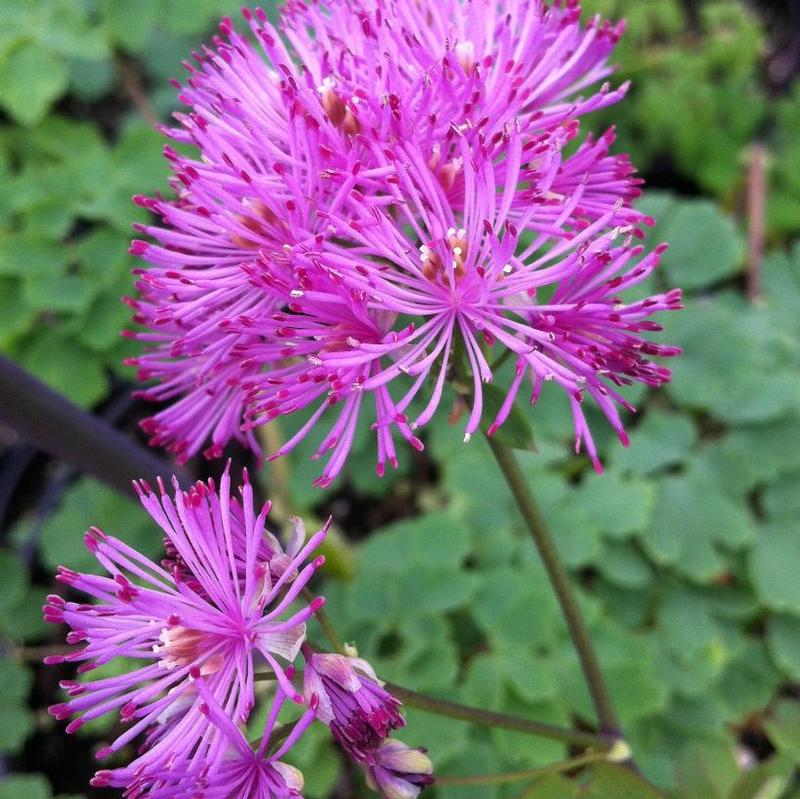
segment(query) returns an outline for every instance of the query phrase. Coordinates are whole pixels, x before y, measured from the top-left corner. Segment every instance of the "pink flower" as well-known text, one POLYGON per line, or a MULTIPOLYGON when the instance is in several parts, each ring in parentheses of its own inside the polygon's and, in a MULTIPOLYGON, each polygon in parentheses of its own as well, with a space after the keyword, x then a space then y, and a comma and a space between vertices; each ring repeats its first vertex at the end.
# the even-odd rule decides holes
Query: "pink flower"
POLYGON ((77 716, 66 727, 71 733, 89 720, 117 710, 130 727, 98 754, 99 758, 118 750, 141 733, 147 733, 143 754, 130 767, 136 769, 162 767, 177 755, 212 761, 224 742, 197 712, 196 676, 202 676, 209 692, 232 720, 245 721, 254 703, 254 662, 263 659, 274 672, 283 692, 302 702, 278 659, 293 662, 303 642, 306 621, 324 600, 319 598, 296 612, 289 609, 324 558, 303 565, 325 536, 325 528, 311 537, 301 548, 295 539, 290 557, 276 548, 274 538, 263 536, 269 503, 256 515, 252 489, 245 471, 240 500, 231 496, 229 472, 225 470, 217 493, 212 480, 182 492, 175 483, 175 498, 168 497, 161 483, 158 496, 143 481, 136 485, 143 506, 168 536, 172 551, 171 571, 165 570, 119 540, 93 528, 86 536, 86 544, 110 576, 83 575, 61 566, 57 579, 96 600, 96 604, 81 604, 50 595, 44 611, 46 621, 69 625, 68 643, 85 645, 69 655, 47 658, 47 663, 82 662, 77 671, 84 674, 119 657, 132 658, 143 664, 120 675, 82 682, 68 680, 61 683, 72 699, 49 709, 59 719, 77 716))
MULTIPOLYGON (((354 389, 380 368, 380 359, 334 368, 323 362, 328 353, 349 353, 354 342, 380 345, 388 335, 394 335, 401 343, 406 332, 390 333, 397 313, 374 313, 366 306, 364 292, 348 290, 322 270, 299 265, 290 279, 278 278, 265 265, 262 281, 285 299, 287 308, 261 320, 243 317, 229 322, 232 327, 245 328, 255 335, 254 341, 244 351, 247 360, 275 365, 262 375, 253 376, 244 383, 250 393, 247 427, 257 426, 308 407, 315 409, 310 418, 278 451, 271 454, 270 460, 285 454, 330 417, 334 420, 320 442, 314 459, 329 453, 329 458, 316 484, 327 486, 341 470, 352 445, 358 424, 363 422, 363 393, 354 389)), ((377 428, 378 452, 378 473, 382 474, 387 461, 396 468, 397 459, 392 429, 396 429, 413 446, 421 450, 422 444, 413 433, 387 388, 378 386, 371 394, 375 418, 392 418, 393 426, 383 424, 377 428)))
MULTIPOLYGON (((607 155, 611 137, 586 143, 552 173, 553 160, 519 163, 505 151, 510 127, 525 134, 533 157, 536 139, 564 144, 577 134, 576 116, 620 100, 626 90, 597 85, 612 72, 606 61, 623 28, 594 20, 582 27, 577 2, 510 2, 502 9, 488 0, 426 4, 405 0, 390 4, 361 0, 329 6, 288 2, 281 24, 290 50, 260 10, 243 10, 257 47, 224 20, 214 47, 195 54, 186 86, 177 85, 190 112, 176 115, 181 126, 166 132, 174 141, 196 145, 202 154, 198 161, 167 148, 177 200, 135 198, 164 222, 139 228, 156 242, 134 241, 132 251, 151 265, 140 274, 134 320, 149 330, 132 334, 149 345, 149 350, 133 360, 141 380, 156 380, 141 396, 170 404, 143 423, 152 444, 165 446, 183 461, 203 449, 207 457, 219 456, 231 437, 261 452, 252 428, 278 415, 317 401, 316 420, 326 402, 340 409, 316 456, 332 451, 319 483, 328 484, 342 468, 360 411, 361 398, 347 395, 348 387, 374 378, 385 368, 378 363, 302 376, 291 358, 305 347, 282 332, 295 324, 273 324, 292 304, 292 296, 266 287, 297 282, 297 254, 318 251, 336 228, 331 219, 359 226, 359 203, 393 204, 398 177, 383 151, 405 141, 420 154, 428 177, 416 189, 427 201, 437 185, 456 214, 468 215, 472 192, 466 162, 475 157, 492 160, 501 212, 523 232, 556 231, 567 220, 633 225, 643 221, 628 205, 638 190, 626 159, 607 155), (519 192, 502 191, 517 176, 519 192)), ((345 295, 347 314, 319 308, 311 314, 329 350, 352 338, 381 347, 385 337, 406 336, 392 329, 392 314, 364 313, 345 295)), ((397 462, 392 429, 414 446, 422 446, 405 420, 406 403, 375 387, 379 471, 397 462)), ((418 205, 414 195, 398 200, 418 205)))
POLYGON ((334 737, 354 760, 363 762, 393 730, 406 724, 399 712, 400 702, 381 686, 374 671, 368 662, 363 659, 332 654, 315 654, 306 646, 303 651, 306 662, 304 674, 304 694, 307 701, 316 696, 318 703, 316 714, 318 719, 329 726, 334 737))

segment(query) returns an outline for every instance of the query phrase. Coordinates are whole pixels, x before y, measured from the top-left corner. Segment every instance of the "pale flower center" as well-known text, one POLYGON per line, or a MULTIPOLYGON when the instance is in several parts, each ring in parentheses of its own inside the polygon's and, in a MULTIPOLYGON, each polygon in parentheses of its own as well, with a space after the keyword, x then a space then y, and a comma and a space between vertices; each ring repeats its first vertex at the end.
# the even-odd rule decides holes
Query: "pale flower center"
MULTIPOLYGON (((451 254, 449 267, 452 271, 457 281, 464 277, 468 248, 466 231, 462 229, 457 230, 450 228, 447 234, 447 241, 451 254)), ((420 250, 420 257, 422 264, 422 272, 425 278, 432 281, 446 281, 445 266, 441 257, 438 253, 432 250, 426 245, 421 245, 420 250)))
POLYGON ((220 652, 210 657, 206 657, 206 653, 212 644, 209 634, 177 625, 176 626, 162 629, 159 639, 162 644, 153 644, 152 651, 160 657, 159 665, 168 670, 192 664, 199 664, 201 675, 206 676, 217 672, 223 666, 223 657, 220 652))

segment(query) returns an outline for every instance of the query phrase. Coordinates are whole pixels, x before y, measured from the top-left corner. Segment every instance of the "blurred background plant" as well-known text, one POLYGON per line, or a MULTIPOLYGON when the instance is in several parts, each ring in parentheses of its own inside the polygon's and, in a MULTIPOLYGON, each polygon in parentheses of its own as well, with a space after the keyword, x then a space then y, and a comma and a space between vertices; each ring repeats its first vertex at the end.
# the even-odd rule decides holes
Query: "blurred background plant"
MULTIPOLYGON (((570 449, 569 415, 556 391, 516 420, 532 422, 536 446, 520 456, 576 581, 622 720, 643 771, 676 799, 797 799, 800 795, 800 528, 800 241, 800 12, 795 2, 584 0, 585 12, 628 18, 629 28, 618 50, 619 78, 635 81, 628 100, 591 121, 599 132, 612 122, 649 185, 642 205, 659 220, 649 240, 671 242, 660 281, 687 290, 687 311, 667 319, 664 339, 684 346, 670 389, 651 398, 640 391, 630 450, 624 450, 597 424, 608 472, 599 478, 570 449), (767 151, 766 227, 746 235, 748 205, 759 208, 760 190, 750 162, 757 142, 767 151)), ((225 0, 0 0, 0 350, 69 397, 136 436, 136 421, 148 411, 130 397, 132 375, 120 363, 132 345, 118 334, 130 317, 119 297, 131 291, 130 223, 147 213, 133 206, 129 196, 167 190, 161 138, 151 127, 178 106, 168 79, 235 3, 225 0)), ((482 440, 463 446, 459 428, 440 424, 428 432, 426 453, 404 452, 400 470, 378 481, 367 434, 345 478, 326 491, 311 488, 310 451, 300 451, 264 471, 264 483, 280 510, 314 518, 334 513, 338 526, 325 588, 331 616, 386 678, 437 695, 561 724, 592 719, 590 703, 550 590, 482 440)), ((91 569, 80 535, 89 523, 99 524, 155 555, 161 542, 132 501, 48 458, 0 426, 0 769, 0 799, 84 795, 103 728, 94 724, 69 739, 43 709, 56 698, 58 675, 37 665, 62 634, 44 629, 38 613, 57 563, 91 569)), ((489 732, 410 710, 408 742, 428 746, 441 774, 529 768, 564 756, 563 745, 497 730, 489 732)), ((292 753, 306 772, 308 799, 358 796, 363 789, 323 736, 311 735, 292 753)), ((529 799, 638 796, 600 769, 586 794, 562 776, 531 784, 529 799)), ((518 797, 520 787, 436 787, 432 798, 518 797)), ((279 438, 290 431, 273 425, 267 434, 279 438)))

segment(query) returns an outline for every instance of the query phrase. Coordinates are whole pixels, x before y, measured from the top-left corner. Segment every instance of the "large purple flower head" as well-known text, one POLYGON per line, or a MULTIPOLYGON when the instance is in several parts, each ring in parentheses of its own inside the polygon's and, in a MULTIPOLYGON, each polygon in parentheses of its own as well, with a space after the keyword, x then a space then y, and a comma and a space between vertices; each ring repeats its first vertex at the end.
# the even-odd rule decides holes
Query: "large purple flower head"
POLYGON ((270 504, 255 512, 252 488, 245 473, 239 499, 232 497, 227 469, 217 491, 212 480, 183 491, 176 486, 174 500, 160 483, 158 495, 144 481, 136 484, 143 506, 164 531, 172 547, 168 571, 117 539, 93 528, 85 542, 109 576, 84 575, 61 567, 58 580, 95 600, 94 604, 76 603, 51 595, 44 609, 45 620, 69 625, 68 643, 85 645, 68 655, 48 657, 46 663, 81 662, 78 671, 83 674, 118 658, 133 658, 143 665, 116 676, 84 681, 66 680, 61 685, 72 698, 49 709, 59 719, 76 716, 66 728, 71 733, 90 720, 116 710, 130 726, 97 756, 114 753, 141 733, 146 735, 143 753, 131 766, 135 771, 166 767, 175 756, 185 755, 201 762, 213 762, 226 742, 198 711, 196 677, 202 677, 207 690, 226 715, 237 723, 246 720, 254 703, 254 666, 263 661, 273 671, 282 690, 297 701, 302 701, 280 661, 293 662, 305 638, 305 622, 324 600, 320 598, 297 610, 291 607, 323 559, 306 562, 326 534, 323 528, 300 547, 295 540, 288 556, 273 537, 264 538, 264 526, 270 504))
POLYGON ((377 473, 397 464, 396 436, 421 449, 417 431, 433 418, 453 377, 473 395, 464 435, 469 440, 483 420, 494 429, 503 423, 525 379, 530 380, 532 403, 546 381, 560 385, 570 398, 578 448, 584 446, 597 469, 600 465, 581 405, 587 395, 598 405, 623 440, 627 441, 617 407, 630 407, 617 387, 636 381, 657 387, 670 373, 651 359, 678 353, 641 336, 660 329, 650 315, 681 305, 677 290, 632 302, 622 293, 646 278, 658 264, 660 250, 647 254, 633 243, 649 219, 631 207, 640 183, 625 155, 612 155, 613 132, 579 141, 579 115, 619 100, 625 92, 598 85, 611 71, 606 60, 623 28, 594 19, 582 26, 578 2, 521 2, 395 0, 321 4, 291 0, 276 31, 261 10, 244 12, 259 50, 224 21, 221 39, 197 58, 181 96, 193 111, 171 135, 201 148, 199 162, 169 152, 177 174, 178 201, 143 200, 167 225, 144 229, 157 243, 136 242, 133 249, 152 264, 140 276, 142 299, 133 302, 153 349, 136 360, 142 377, 159 381, 146 395, 173 403, 145 423, 154 444, 165 444, 185 459, 204 447, 214 457, 233 435, 257 449, 253 428, 307 409, 311 415, 272 456, 285 454, 324 424, 314 458, 328 457, 317 484, 328 485, 345 465, 359 424, 372 424, 377 436, 377 473), (517 365, 499 414, 485 421, 482 384, 495 379, 494 361, 510 353, 517 365))
POLYGON ((364 762, 389 734, 394 729, 404 726, 405 722, 399 712, 400 702, 381 686, 374 671, 368 662, 362 659, 327 653, 315 653, 306 646, 303 651, 306 662, 304 673, 304 694, 308 702, 315 696, 318 703, 316 714, 318 719, 329 726, 333 735, 350 757, 359 762, 364 762))

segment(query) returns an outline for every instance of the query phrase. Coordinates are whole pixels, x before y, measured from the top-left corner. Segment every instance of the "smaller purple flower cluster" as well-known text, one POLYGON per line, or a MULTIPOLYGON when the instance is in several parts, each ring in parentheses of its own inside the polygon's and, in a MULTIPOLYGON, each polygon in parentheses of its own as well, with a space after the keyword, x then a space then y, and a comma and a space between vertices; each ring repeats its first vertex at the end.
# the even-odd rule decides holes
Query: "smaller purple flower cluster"
POLYGON ((351 759, 366 766, 368 784, 388 799, 413 799, 425 785, 433 784, 432 765, 423 749, 415 749, 388 737, 392 730, 406 725, 399 711, 400 702, 383 688, 370 664, 363 659, 333 654, 318 654, 305 645, 303 651, 306 661, 304 676, 304 694, 308 702, 317 701, 316 717, 330 727, 331 733, 351 759))
POLYGON ((68 654, 47 657, 46 664, 79 663, 78 673, 83 676, 109 663, 122 666, 103 676, 63 680, 60 684, 70 699, 48 709, 58 720, 71 718, 66 729, 71 734, 93 719, 117 712, 123 729, 96 754, 100 760, 116 754, 136 738, 141 740, 137 756, 128 765, 96 772, 92 786, 121 788, 130 799, 265 799, 302 796, 303 774, 280 760, 316 718, 327 725, 348 754, 367 769, 368 781, 390 799, 412 798, 432 779, 430 762, 422 752, 386 738, 391 730, 404 725, 397 700, 382 688, 370 666, 363 660, 313 653, 307 643, 305 622, 325 603, 321 596, 304 603, 302 593, 325 558, 312 556, 326 535, 327 525, 307 540, 301 520, 293 518, 293 532, 285 546, 266 529, 269 502, 257 512, 246 470, 237 496, 232 494, 227 468, 217 490, 212 480, 169 494, 160 480, 156 492, 144 480, 134 484, 143 506, 165 533, 165 557, 159 565, 116 538, 93 527, 85 536, 86 544, 107 575, 82 574, 60 566, 57 580, 95 600, 92 604, 69 601, 51 594, 43 610, 46 621, 70 626, 67 643, 82 646, 68 654), (256 668, 267 669, 276 689, 262 738, 252 747, 241 731, 255 705, 256 668), (288 699, 307 706, 299 720, 272 745, 280 710, 288 699), (307 663, 302 690, 295 688, 293 663, 302 650, 307 663))

